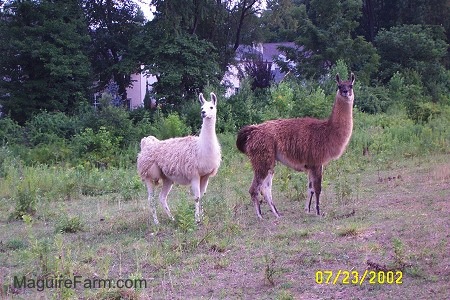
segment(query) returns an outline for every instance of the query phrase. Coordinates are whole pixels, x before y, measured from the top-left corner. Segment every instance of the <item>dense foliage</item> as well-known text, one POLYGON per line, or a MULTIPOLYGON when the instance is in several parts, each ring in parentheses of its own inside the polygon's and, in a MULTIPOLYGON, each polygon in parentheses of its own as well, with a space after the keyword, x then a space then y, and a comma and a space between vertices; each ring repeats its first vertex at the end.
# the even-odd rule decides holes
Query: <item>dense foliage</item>
POLYGON ((92 82, 91 66, 86 51, 90 40, 85 26, 83 13, 77 2, 72 0, 63 2, 41 1, 13 1, 0 15, 0 50, 2 54, 0 58, 0 95, 2 110, 10 115, 15 120, 22 124, 34 114, 40 110, 59 111, 70 113, 74 112, 77 104, 88 99, 88 89, 92 82))
MULTIPOLYGON (((310 116, 324 118, 330 113, 335 93, 334 75, 339 72, 343 76, 353 70, 357 77, 355 106, 361 119, 370 119, 369 114, 379 114, 378 118, 402 119, 416 133, 421 130, 437 130, 443 135, 439 149, 448 144, 448 132, 437 124, 448 124, 450 84, 448 41, 448 22, 439 10, 433 17, 431 5, 421 3, 414 17, 404 14, 394 14, 393 6, 406 8, 415 1, 393 1, 392 5, 381 1, 342 0, 331 3, 327 1, 278 0, 268 1, 266 9, 262 10, 261 1, 197 1, 186 3, 178 0, 154 1, 154 19, 146 21, 135 2, 106 0, 86 1, 5 1, 0 12, 0 48, 4 54, 0 58, 0 142, 15 152, 26 165, 38 163, 78 165, 96 167, 127 166, 134 162, 140 139, 150 134, 165 138, 199 132, 201 122, 196 99, 199 92, 222 94, 220 80, 240 43, 294 41, 300 46, 296 51, 285 49, 286 59, 279 62, 290 74, 281 82, 275 84, 267 63, 260 60, 249 61, 239 92, 228 99, 220 98, 217 132, 233 134, 243 125, 276 118, 310 116), (158 78, 151 95, 147 95, 147 106, 128 112, 123 106, 127 98, 125 88, 130 84, 129 75, 140 69, 143 64, 158 78), (96 108, 90 104, 93 92, 106 90, 96 108), (158 98, 159 108, 150 108, 149 97, 158 98), (387 13, 396 20, 384 18, 383 12, 387 13), (172 9, 183 6, 185 10, 172 9)), ((449 9, 436 0, 436 9, 449 9)))

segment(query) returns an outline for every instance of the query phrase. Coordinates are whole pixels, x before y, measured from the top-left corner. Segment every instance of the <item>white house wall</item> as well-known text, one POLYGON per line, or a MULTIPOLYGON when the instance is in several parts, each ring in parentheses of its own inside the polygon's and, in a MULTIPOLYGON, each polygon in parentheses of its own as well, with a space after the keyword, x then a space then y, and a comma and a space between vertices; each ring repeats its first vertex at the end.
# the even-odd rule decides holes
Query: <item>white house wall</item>
POLYGON ((144 105, 144 99, 146 94, 147 86, 148 85, 150 91, 152 88, 152 84, 157 81, 156 76, 150 75, 144 72, 140 73, 131 75, 131 85, 127 89, 127 96, 130 100, 130 109, 134 109, 140 107, 144 105))

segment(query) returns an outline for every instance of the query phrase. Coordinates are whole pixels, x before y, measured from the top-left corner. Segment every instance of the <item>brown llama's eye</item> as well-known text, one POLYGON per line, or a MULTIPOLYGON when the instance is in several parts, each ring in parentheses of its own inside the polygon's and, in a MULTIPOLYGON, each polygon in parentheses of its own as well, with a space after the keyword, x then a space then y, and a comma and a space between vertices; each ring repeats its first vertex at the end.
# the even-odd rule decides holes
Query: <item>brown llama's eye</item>
POLYGON ((349 85, 350 88, 353 88, 353 85, 349 85))

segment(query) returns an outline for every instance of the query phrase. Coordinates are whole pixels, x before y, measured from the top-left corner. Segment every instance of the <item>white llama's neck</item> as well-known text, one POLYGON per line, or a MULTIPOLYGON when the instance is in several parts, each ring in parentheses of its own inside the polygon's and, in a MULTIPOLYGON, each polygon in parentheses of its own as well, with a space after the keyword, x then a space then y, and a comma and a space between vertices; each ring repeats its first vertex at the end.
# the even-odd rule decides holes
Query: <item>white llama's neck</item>
POLYGON ((203 118, 203 121, 202 128, 200 131, 200 141, 205 141, 206 143, 210 143, 216 139, 216 119, 214 118, 203 118))
POLYGON ((216 119, 214 118, 204 118, 203 121, 200 134, 199 137, 200 148, 201 150, 207 152, 204 154, 214 152, 217 150, 218 146, 218 142, 215 129, 216 119))

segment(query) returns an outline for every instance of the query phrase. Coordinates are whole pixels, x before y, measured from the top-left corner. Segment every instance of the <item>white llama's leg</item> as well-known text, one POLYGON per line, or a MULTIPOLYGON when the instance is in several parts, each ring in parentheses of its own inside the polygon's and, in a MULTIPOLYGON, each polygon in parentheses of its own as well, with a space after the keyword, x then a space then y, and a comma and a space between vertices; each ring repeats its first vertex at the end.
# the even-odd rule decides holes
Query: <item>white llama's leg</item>
POLYGON ((155 202, 154 204, 153 197, 153 192, 154 186, 153 182, 149 179, 146 179, 145 182, 147 188, 148 196, 148 202, 150 209, 151 215, 152 213, 153 219, 155 224, 158 225, 159 223, 157 216, 155 202))
POLYGON ((201 192, 200 183, 201 181, 199 177, 196 177, 192 179, 191 184, 191 188, 194 195, 195 205, 195 221, 198 223, 202 222, 201 221, 202 214, 201 203, 201 192))
POLYGON ((261 192, 264 198, 270 207, 272 211, 277 218, 281 217, 280 216, 273 202, 272 193, 272 182, 274 174, 272 169, 268 173, 268 174, 261 184, 261 192))
POLYGON ((205 195, 207 189, 209 177, 208 175, 201 177, 200 180, 200 195, 203 196, 205 195))
POLYGON ((167 197, 173 185, 173 182, 169 179, 167 178, 163 180, 163 185, 160 194, 159 198, 160 202, 168 216, 173 220, 174 220, 174 218, 170 211, 170 210, 167 203, 167 197))

